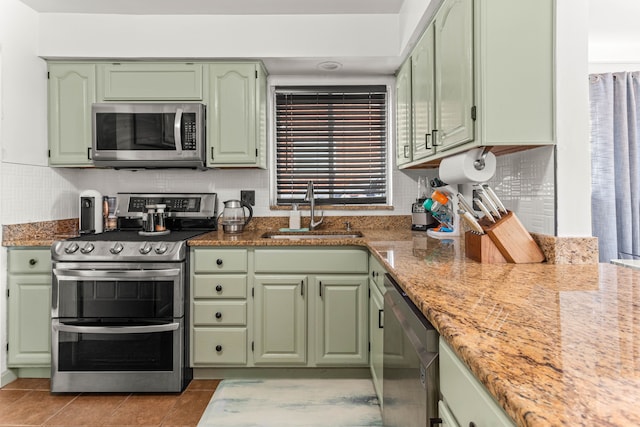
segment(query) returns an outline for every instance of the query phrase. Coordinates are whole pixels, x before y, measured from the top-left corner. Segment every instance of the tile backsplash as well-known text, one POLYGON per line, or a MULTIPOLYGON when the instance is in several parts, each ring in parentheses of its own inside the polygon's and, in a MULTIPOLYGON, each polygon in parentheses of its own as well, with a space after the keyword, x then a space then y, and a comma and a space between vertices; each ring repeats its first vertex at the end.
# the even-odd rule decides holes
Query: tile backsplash
POLYGON ((78 214, 78 191, 75 184, 77 175, 79 171, 75 169, 50 168, 45 166, 37 166, 2 162, 0 169, 2 174, 1 181, 0 218, 3 224, 10 224, 69 218, 78 214))
POLYGON ((496 174, 489 182, 508 209, 516 213, 525 227, 531 232, 551 235, 555 235, 555 170, 554 147, 542 147, 497 157, 496 174))
MULTIPOLYGON (((1 163, 2 195, 1 216, 2 224, 10 224, 70 218, 78 215, 78 194, 85 189, 94 189, 106 195, 129 191, 170 192, 216 192, 221 201, 240 198, 240 190, 256 190, 256 204, 254 210, 255 216, 279 216, 288 215, 288 211, 270 211, 269 206, 269 171, 252 169, 217 169, 204 171, 186 170, 145 170, 137 171, 123 170, 54 168, 8 163, 1 163)), ((544 147, 498 157, 496 173, 489 183, 509 208, 515 212, 529 231, 544 234, 555 235, 554 147, 544 147)), ((394 167, 392 178, 393 211, 358 211, 356 215, 407 215, 417 194, 417 178, 424 175, 429 179, 437 176, 437 169, 413 170, 401 171, 394 167)), ((327 211, 325 215, 344 215, 345 211, 327 211)))

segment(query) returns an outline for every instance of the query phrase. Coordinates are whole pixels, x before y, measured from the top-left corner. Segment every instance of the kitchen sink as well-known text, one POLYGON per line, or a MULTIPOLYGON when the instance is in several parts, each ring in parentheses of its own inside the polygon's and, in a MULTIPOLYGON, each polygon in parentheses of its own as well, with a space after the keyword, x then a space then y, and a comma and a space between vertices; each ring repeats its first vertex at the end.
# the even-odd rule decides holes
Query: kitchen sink
POLYGON ((311 239, 345 239, 362 238, 363 234, 358 231, 310 231, 306 232, 267 232, 261 235, 261 238, 294 240, 311 239))

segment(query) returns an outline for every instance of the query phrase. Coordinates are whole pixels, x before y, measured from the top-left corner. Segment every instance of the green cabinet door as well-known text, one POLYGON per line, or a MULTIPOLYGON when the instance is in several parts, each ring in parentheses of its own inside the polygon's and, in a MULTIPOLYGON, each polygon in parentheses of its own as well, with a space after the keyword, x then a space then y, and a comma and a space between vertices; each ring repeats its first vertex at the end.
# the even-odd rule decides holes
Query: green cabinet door
POLYGON ((308 290, 308 280, 306 275, 284 275, 280 276, 256 275, 254 279, 254 365, 306 365, 307 329, 307 312, 306 301, 308 290))
POLYGON ((411 58, 408 58, 398 72, 396 80, 396 160, 397 166, 401 166, 412 161, 412 115, 411 58))
MULTIPOLYGON (((240 165, 257 165, 259 156, 258 147, 258 137, 263 135, 260 131, 258 100, 256 91, 265 87, 262 83, 258 82, 258 78, 265 79, 264 73, 258 73, 259 64, 255 63, 219 63, 209 65, 209 95, 207 135, 208 143, 207 166, 240 165)), ((260 102, 267 102, 262 96, 260 102)))
POLYGON ((416 47, 411 57, 412 67, 411 77, 412 81, 413 139, 413 161, 435 154, 435 146, 433 142, 433 132, 436 128, 435 121, 435 101, 434 54, 434 28, 432 24, 426 30, 416 47))
POLYGON ((48 63, 48 120, 49 166, 91 166, 91 106, 96 100, 96 66, 92 64, 68 63, 48 63))
POLYGON ((372 279, 369 286, 370 290, 369 313, 369 330, 370 352, 370 369, 375 390, 381 407, 383 403, 383 360, 384 356, 383 352, 384 342, 384 299, 378 288, 377 284, 372 279))
POLYGON ((317 291, 315 312, 316 364, 324 366, 366 365, 368 361, 368 330, 367 326, 368 312, 368 277, 364 275, 317 275, 315 279, 317 291))
POLYGON ((8 278, 9 294, 9 329, 8 334, 9 338, 8 367, 49 366, 51 361, 50 353, 51 339, 51 275, 44 275, 10 274, 8 278))
POLYGON ((144 63, 140 62, 130 63, 118 63, 102 64, 98 66, 99 73, 98 82, 98 93, 101 101, 198 101, 203 100, 203 91, 202 64, 194 63, 144 63))
POLYGON ((438 12, 434 25, 435 37, 435 52, 436 118, 436 127, 437 131, 435 141, 440 150, 459 145, 474 140, 474 122, 472 114, 472 109, 474 105, 474 81, 473 54, 474 50, 473 25, 473 0, 446 0, 438 12))
POLYGON ((50 250, 39 248, 37 249, 9 249, 8 254, 8 345, 8 366, 14 368, 49 367, 51 359, 50 354, 51 320, 51 273, 50 250))

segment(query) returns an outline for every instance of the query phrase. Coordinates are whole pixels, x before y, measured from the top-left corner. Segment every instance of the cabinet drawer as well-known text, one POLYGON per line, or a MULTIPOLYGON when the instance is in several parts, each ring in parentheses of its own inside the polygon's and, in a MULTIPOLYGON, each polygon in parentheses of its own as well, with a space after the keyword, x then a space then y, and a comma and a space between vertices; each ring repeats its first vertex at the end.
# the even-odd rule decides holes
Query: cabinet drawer
POLYGON ((468 426, 472 423, 478 426, 507 426, 511 427, 515 425, 495 400, 471 372, 459 359, 441 337, 439 346, 440 368, 440 386, 443 399, 460 426, 468 426))
POLYGON ((107 101, 130 100, 203 100, 202 79, 202 64, 140 63, 135 64, 127 63, 120 64, 103 64, 99 66, 98 92, 101 99, 107 101))
POLYGON ((246 340, 247 332, 246 328, 194 328, 194 345, 193 364, 246 364, 247 356, 247 347, 246 340))
POLYGON ((8 271, 11 273, 51 273, 51 253, 49 249, 10 249, 8 252, 8 271))
POLYGON ((195 325, 210 325, 233 326, 246 326, 246 301, 194 301, 194 308, 193 317, 195 325))
POLYGON ((243 249, 198 249, 194 251, 194 273, 231 272, 247 272, 247 250, 243 249))
POLYGON ((279 272, 294 273, 368 273, 368 251, 353 249, 319 249, 297 248, 295 249, 255 249, 255 273, 275 273, 279 272))
POLYGON ((246 298, 247 294, 247 275, 193 275, 193 297, 196 298, 246 298))

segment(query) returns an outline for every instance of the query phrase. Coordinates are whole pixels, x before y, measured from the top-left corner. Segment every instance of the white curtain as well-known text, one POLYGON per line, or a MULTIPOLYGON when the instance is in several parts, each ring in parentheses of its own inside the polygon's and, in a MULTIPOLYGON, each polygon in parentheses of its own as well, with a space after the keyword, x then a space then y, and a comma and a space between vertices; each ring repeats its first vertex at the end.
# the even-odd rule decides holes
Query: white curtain
POLYGON ((600 262, 606 262, 620 257, 620 253, 634 254, 640 256, 640 138, 640 72, 621 72, 590 75, 591 137, 592 161, 592 223, 593 235, 599 238, 600 262))

